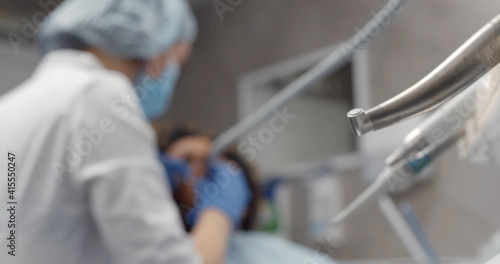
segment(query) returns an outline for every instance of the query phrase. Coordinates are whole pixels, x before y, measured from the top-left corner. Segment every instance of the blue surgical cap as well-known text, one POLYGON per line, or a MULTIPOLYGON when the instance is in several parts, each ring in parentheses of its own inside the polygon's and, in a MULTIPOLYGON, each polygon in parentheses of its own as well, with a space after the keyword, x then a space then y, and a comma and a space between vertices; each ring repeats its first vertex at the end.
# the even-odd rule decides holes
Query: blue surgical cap
POLYGON ((185 0, 66 0, 47 17, 40 29, 38 37, 38 42, 40 50, 43 55, 55 50, 68 48, 79 49, 89 46, 94 46, 118 57, 148 60, 157 56, 171 47, 177 42, 193 42, 197 34, 197 23, 189 5, 185 0))

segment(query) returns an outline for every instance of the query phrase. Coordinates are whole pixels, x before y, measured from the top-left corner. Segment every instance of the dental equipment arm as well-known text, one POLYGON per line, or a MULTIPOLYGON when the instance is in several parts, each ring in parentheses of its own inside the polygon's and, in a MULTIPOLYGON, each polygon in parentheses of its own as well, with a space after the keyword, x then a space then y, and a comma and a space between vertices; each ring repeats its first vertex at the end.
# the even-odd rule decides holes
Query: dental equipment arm
POLYGON ((215 139, 210 156, 214 160, 220 153, 241 136, 245 134, 273 113, 277 109, 296 96, 297 96, 318 82, 324 79, 330 74, 338 70, 351 60, 352 57, 358 49, 362 48, 377 36, 391 21, 410 0, 391 0, 374 17, 371 21, 370 21, 350 39, 338 47, 335 51, 290 84, 256 111, 240 122, 235 125, 215 139))
POLYGON ((500 15, 498 15, 484 26, 469 39, 441 64, 429 74, 421 80, 403 92, 381 104, 366 111, 358 108, 350 111, 347 115, 351 128, 355 134, 359 136, 375 130, 390 126, 396 123, 422 114, 436 107, 455 96, 464 90, 490 70, 500 62, 500 39, 499 35, 500 31, 500 15))
POLYGON ((474 114, 477 92, 482 87, 474 86, 454 98, 430 115, 422 124, 407 135, 401 147, 397 148, 386 160, 386 167, 369 187, 331 221, 332 226, 339 224, 362 207, 377 199, 381 194, 385 194, 396 188, 398 184, 410 179, 412 179, 428 166, 455 143, 463 134, 466 121, 474 114))

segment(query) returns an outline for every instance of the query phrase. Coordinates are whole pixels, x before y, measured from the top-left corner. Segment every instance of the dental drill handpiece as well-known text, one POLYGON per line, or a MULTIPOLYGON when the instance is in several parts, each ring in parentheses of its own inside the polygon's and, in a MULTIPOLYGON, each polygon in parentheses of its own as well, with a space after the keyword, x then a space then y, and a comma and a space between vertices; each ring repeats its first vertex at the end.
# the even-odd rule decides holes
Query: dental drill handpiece
POLYGON ((351 110, 348 114, 348 119, 352 130, 357 136, 392 125, 396 123, 422 114, 435 108, 463 91, 495 66, 500 63, 500 15, 498 15, 479 30, 434 70, 414 85, 396 96, 366 111, 358 108, 351 110))
POLYGON ((463 134, 465 122, 475 113, 475 107, 477 92, 480 87, 479 83, 476 87, 472 87, 448 102, 429 116, 421 125, 410 132, 404 140, 403 144, 392 153, 386 160, 386 167, 379 175, 373 183, 350 204, 342 211, 334 217, 330 224, 334 226, 342 222, 361 208, 378 198, 380 194, 385 194, 397 188, 398 184, 405 182, 414 178, 454 144, 463 134))

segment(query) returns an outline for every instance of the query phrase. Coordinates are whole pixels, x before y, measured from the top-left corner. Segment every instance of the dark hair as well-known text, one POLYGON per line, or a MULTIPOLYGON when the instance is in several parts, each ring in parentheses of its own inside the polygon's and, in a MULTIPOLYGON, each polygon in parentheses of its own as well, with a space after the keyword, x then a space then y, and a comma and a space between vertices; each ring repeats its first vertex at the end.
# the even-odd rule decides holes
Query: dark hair
MULTIPOLYGON (((255 168, 241 156, 235 147, 231 147, 221 156, 236 163, 240 167, 244 174, 252 193, 252 198, 247 213, 242 220, 241 227, 242 230, 250 230, 255 229, 257 222, 258 205, 260 198, 260 189, 257 183, 255 168)), ((172 144, 181 139, 193 136, 202 136, 211 139, 215 138, 210 133, 190 123, 181 123, 177 124, 161 125, 155 123, 154 127, 158 138, 158 147, 161 152, 166 151, 172 144)), ((179 201, 175 201, 179 204, 179 201)))
POLYGON ((213 140, 213 137, 211 133, 202 129, 195 125, 191 123, 160 124, 155 123, 153 126, 157 135, 158 139, 158 146, 161 151, 165 151, 175 142, 181 139, 192 136, 202 136, 213 140))

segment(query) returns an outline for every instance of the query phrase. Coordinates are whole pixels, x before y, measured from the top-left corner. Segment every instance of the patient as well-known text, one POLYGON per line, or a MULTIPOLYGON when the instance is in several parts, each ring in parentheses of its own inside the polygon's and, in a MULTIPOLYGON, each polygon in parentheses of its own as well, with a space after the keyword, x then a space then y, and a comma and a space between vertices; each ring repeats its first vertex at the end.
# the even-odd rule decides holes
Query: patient
MULTIPOLYGON (((264 264, 271 263, 275 264, 324 263, 330 264, 335 262, 328 258, 314 259, 315 254, 312 250, 283 239, 278 236, 255 231, 257 226, 257 218, 259 199, 260 195, 256 177, 255 171, 245 159, 241 157, 235 149, 230 149, 223 154, 221 158, 234 162, 244 173, 253 194, 252 200, 240 226, 239 231, 234 233, 230 242, 226 258, 226 264, 238 263, 247 264, 264 264)), ((191 124, 160 125, 156 124, 155 128, 158 138, 160 152, 164 153, 174 159, 183 160, 189 165, 192 179, 175 183, 174 198, 179 207, 185 224, 186 230, 190 231, 186 214, 194 205, 194 193, 192 181, 202 178, 206 173, 208 156, 212 147, 213 138, 211 134, 191 124)))
MULTIPOLYGON (((155 124, 155 129, 158 135, 159 149, 173 158, 185 161, 190 167, 193 178, 191 181, 196 181, 205 175, 207 170, 206 163, 207 165, 208 156, 212 146, 212 137, 209 133, 202 130, 193 125, 187 124, 180 124, 182 125, 166 126, 161 127, 155 124)), ((250 165, 233 150, 228 150, 221 158, 234 162, 244 173, 253 195, 247 212, 242 220, 241 229, 246 230, 254 229, 256 222, 256 212, 259 199, 259 192, 257 187, 253 170, 250 165)), ((185 182, 181 181, 177 185, 174 192, 174 199, 180 207, 187 231, 191 231, 187 223, 186 212, 194 206, 194 195, 193 184, 189 181, 185 182)))

